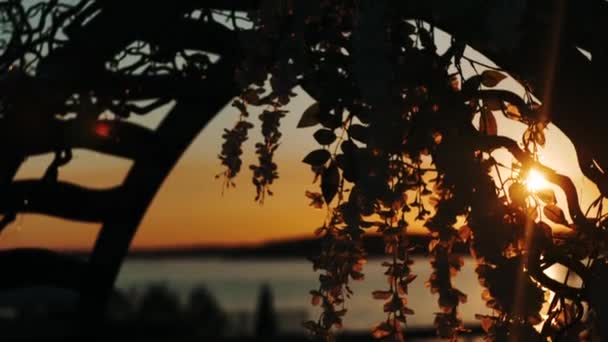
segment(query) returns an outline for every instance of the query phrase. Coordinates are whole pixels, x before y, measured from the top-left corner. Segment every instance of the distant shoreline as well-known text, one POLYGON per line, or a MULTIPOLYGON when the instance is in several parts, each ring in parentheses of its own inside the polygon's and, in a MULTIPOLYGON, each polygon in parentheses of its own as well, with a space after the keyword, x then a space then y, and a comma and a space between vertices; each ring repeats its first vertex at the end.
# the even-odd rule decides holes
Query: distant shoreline
MULTIPOLYGON (((260 244, 252 245, 230 246, 215 245, 141 249, 132 250, 127 257, 130 260, 138 259, 195 258, 255 259, 301 259, 318 255, 321 248, 321 241, 317 238, 300 238, 285 240, 271 241, 260 244)), ((384 243, 381 235, 370 235, 363 238, 365 249, 370 257, 384 256, 384 243)), ((414 235, 408 237, 411 245, 414 249, 412 255, 426 255, 431 237, 424 235, 414 235)), ((68 251, 69 254, 86 257, 90 253, 83 251, 68 251)))

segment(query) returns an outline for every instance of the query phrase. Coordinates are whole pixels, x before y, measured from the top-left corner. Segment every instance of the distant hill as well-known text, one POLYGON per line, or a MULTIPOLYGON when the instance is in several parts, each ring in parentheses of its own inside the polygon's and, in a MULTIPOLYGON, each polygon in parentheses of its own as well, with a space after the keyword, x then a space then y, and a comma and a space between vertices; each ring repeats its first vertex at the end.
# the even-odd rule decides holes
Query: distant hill
MULTIPOLYGON (((227 246, 197 246, 161 249, 143 249, 131 251, 128 258, 182 258, 205 257, 215 257, 241 259, 262 258, 274 259, 279 258, 304 258, 318 254, 321 247, 321 241, 316 238, 301 238, 288 240, 272 241, 257 245, 227 246)), ((380 235, 370 235, 364 237, 364 245, 369 256, 380 256, 384 255, 384 243, 380 235)), ((430 238, 427 236, 417 235, 409 237, 411 245, 415 247, 414 254, 426 254, 430 238)))

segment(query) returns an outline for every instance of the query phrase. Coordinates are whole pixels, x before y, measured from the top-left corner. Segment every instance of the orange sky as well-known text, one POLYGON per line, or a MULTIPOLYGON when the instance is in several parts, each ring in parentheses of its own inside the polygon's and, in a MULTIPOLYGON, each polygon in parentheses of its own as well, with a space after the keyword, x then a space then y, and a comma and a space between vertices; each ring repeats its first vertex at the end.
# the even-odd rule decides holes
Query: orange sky
MULTIPOLYGON (((322 222, 326 211, 308 207, 309 200, 304 196, 305 189, 314 190, 312 171, 300 161, 307 152, 318 147, 312 138, 315 128, 298 130, 294 129, 300 116, 294 112, 281 123, 287 136, 277 154, 281 177, 272 188, 276 195, 267 199, 264 205, 254 203, 255 190, 250 180, 251 172, 247 166, 254 162, 253 145, 260 137, 258 125, 247 143, 242 173, 236 180, 238 188, 226 190, 222 196, 222 182, 213 177, 222 170, 218 157, 223 128, 231 127, 238 113, 229 105, 201 134, 187 151, 168 178, 147 213, 134 242, 134 247, 166 246, 214 243, 257 242, 265 240, 308 235, 322 222)), ((40 215, 22 214, 0 237, 1 248, 32 246, 52 248, 90 248, 95 238, 100 225, 67 221, 40 215)), ((73 162, 60 169, 60 179, 93 188, 103 188, 119 184, 131 165, 129 161, 81 150, 75 150, 73 162)), ((40 177, 51 159, 50 155, 31 158, 27 161, 17 175, 18 179, 40 177)), ((160 112, 139 122, 154 127, 164 114, 160 112)), ((311 101, 304 95, 294 101, 292 108, 302 108, 311 101)))

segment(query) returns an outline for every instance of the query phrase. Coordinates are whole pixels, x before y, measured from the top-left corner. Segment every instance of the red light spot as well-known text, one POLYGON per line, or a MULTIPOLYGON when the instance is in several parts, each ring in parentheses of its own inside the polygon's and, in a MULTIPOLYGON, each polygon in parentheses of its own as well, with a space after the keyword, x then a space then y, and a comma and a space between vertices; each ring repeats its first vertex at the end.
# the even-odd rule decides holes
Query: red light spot
POLYGON ((111 132, 111 127, 108 123, 104 122, 103 122, 96 123, 95 128, 95 130, 94 128, 96 135, 105 138, 109 137, 111 132))

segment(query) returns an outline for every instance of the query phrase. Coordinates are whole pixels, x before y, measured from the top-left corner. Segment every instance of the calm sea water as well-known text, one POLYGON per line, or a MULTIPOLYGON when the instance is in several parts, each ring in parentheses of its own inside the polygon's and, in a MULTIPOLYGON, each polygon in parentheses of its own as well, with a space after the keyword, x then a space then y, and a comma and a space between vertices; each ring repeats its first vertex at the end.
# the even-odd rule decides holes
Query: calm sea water
MULTIPOLYGON (((259 292, 262 284, 269 284, 273 292, 275 308, 279 311, 297 313, 297 320, 317 318, 318 308, 311 306, 309 291, 318 287, 318 275, 314 273, 310 262, 294 260, 274 261, 261 260, 249 261, 217 259, 167 259, 163 260, 129 260, 124 264, 117 283, 118 288, 128 291, 142 293, 149 284, 163 283, 178 294, 181 301, 185 304, 192 289, 198 286, 205 286, 215 297, 222 309, 230 313, 240 312, 251 313, 255 312, 259 292)), ((345 330, 369 330, 373 324, 385 318, 382 309, 382 302, 371 298, 371 292, 377 289, 385 289, 387 285, 380 259, 371 259, 364 269, 366 280, 352 284, 355 295, 347 304, 348 313, 344 321, 345 330)), ((433 313, 439 311, 437 304, 437 296, 432 294, 424 285, 431 272, 428 260, 423 258, 416 258, 412 271, 419 276, 409 287, 408 306, 414 310, 416 314, 408 318, 410 327, 422 328, 432 326, 434 317, 433 313)), ((460 306, 460 314, 467 325, 477 325, 474 315, 478 313, 487 314, 491 311, 486 308, 480 294, 482 289, 479 285, 474 271, 475 265, 473 260, 468 259, 459 275, 453 279, 454 286, 468 295, 468 301, 460 306)))

